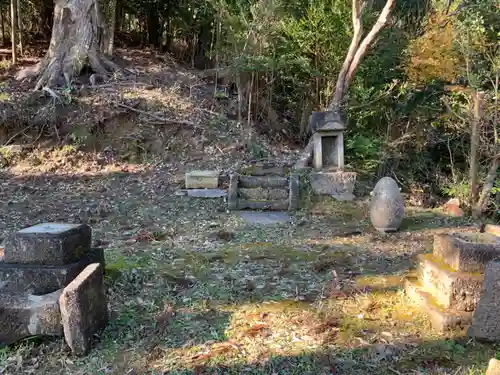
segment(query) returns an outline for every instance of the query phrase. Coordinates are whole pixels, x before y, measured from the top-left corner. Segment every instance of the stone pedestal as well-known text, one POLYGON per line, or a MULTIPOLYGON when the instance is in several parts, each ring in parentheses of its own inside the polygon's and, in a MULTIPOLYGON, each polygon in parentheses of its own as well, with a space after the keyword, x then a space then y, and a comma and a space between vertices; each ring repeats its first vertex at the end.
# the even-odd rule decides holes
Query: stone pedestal
MULTIPOLYGON (((33 335, 49 335, 62 336, 61 320, 71 321, 59 307, 59 296, 64 295, 67 287, 76 279, 84 277, 85 270, 89 264, 96 264, 101 275, 92 284, 94 291, 98 283, 103 288, 102 274, 104 267, 104 258, 103 249, 91 249, 91 228, 86 225, 59 223, 46 223, 23 229, 9 236, 0 259, 0 344, 10 344, 33 335)), ((107 306, 102 293, 96 293, 92 291, 93 305, 107 306)), ((85 350, 78 349, 73 351, 78 354, 86 354, 85 350)), ((87 330, 91 336, 97 330, 92 327, 87 330)))
POLYGON ((357 175, 355 172, 325 172, 311 172, 309 175, 309 179, 311 187, 315 194, 322 195, 328 195, 340 201, 349 201, 354 199, 355 197, 353 193, 357 175))

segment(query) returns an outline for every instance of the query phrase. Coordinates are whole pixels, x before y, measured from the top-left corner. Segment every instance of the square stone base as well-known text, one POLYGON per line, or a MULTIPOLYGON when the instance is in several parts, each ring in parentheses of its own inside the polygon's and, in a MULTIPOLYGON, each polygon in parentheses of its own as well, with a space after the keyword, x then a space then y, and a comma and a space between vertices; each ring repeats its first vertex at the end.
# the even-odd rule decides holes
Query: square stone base
POLYGON ((329 195, 340 201, 349 201, 354 199, 355 197, 353 193, 357 174, 354 172, 347 172, 337 171, 335 172, 310 172, 309 177, 311 187, 314 193, 320 195, 329 195))

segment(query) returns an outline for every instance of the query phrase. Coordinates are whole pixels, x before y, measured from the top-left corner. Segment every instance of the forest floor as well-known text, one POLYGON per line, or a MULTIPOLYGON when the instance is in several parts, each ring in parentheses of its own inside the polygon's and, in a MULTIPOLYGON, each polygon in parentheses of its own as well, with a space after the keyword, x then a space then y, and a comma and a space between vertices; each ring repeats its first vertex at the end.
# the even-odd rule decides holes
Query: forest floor
MULTIPOLYGON (((413 270, 415 255, 430 250, 434 234, 448 231, 477 230, 467 219, 447 217, 442 211, 410 207, 400 232, 381 236, 370 228, 366 199, 341 203, 329 198, 316 198, 303 194, 302 209, 286 224, 270 226, 249 226, 234 212, 228 213, 223 199, 199 199, 174 195, 182 184, 185 171, 194 168, 217 168, 225 172, 262 155, 274 160, 293 158, 294 151, 258 136, 258 147, 242 150, 243 130, 209 102, 192 93, 212 90, 180 79, 190 74, 165 63, 176 76, 147 87, 110 88, 111 93, 74 96, 64 106, 66 113, 102 108, 81 119, 82 139, 71 129, 58 128, 59 143, 26 147, 17 145, 0 148, 5 167, 0 171, 0 236, 42 221, 85 222, 92 226, 95 245, 105 248, 107 292, 111 321, 86 358, 73 357, 62 339, 31 339, 0 350, 0 374, 315 374, 443 374, 483 375, 489 359, 497 354, 498 347, 468 341, 462 332, 434 333, 426 317, 402 293, 402 278, 413 270), (118 114, 109 103, 122 103, 128 97, 140 101, 145 114, 122 107, 118 114), (160 134, 162 155, 147 149, 144 134, 160 134), (159 125, 151 122, 152 114, 186 120, 180 129, 178 124, 159 125), (105 112, 106 126, 99 122, 102 133, 89 132, 90 116, 105 112), (102 142, 89 151, 87 141, 92 137, 102 142), (99 147, 114 136, 113 148, 99 147), (102 106, 85 101, 105 100, 102 106)), ((32 143, 54 132, 50 124, 37 132, 24 128, 27 139, 33 134, 32 143)), ((160 63, 148 67, 145 76, 166 76, 160 63)), ((49 100, 42 107, 61 109, 49 100)), ((13 95, 6 83, 4 95, 13 95)))

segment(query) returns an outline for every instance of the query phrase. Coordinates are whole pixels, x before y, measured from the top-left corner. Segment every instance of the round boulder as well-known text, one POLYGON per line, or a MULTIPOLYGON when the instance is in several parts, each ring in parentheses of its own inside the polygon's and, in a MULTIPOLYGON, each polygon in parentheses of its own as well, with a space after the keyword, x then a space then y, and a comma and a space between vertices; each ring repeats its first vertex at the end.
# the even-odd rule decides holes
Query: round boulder
POLYGON ((393 232, 398 230, 404 217, 404 199, 395 180, 389 177, 384 177, 379 180, 371 194, 372 195, 370 207, 370 217, 372 225, 380 232, 393 232))

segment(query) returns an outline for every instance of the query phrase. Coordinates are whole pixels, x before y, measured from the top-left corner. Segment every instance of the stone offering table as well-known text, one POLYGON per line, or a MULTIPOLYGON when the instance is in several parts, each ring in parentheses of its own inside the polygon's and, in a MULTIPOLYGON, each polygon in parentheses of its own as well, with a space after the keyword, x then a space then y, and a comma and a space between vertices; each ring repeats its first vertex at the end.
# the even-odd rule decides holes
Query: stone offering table
POLYGON ((72 351, 77 354, 88 354, 93 334, 104 328, 107 322, 107 304, 104 292, 103 278, 104 268, 104 254, 102 249, 91 248, 91 229, 88 225, 59 223, 43 223, 19 231, 8 236, 0 260, 0 344, 7 345, 28 337, 37 335, 62 336, 64 331, 65 338, 72 351))

